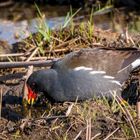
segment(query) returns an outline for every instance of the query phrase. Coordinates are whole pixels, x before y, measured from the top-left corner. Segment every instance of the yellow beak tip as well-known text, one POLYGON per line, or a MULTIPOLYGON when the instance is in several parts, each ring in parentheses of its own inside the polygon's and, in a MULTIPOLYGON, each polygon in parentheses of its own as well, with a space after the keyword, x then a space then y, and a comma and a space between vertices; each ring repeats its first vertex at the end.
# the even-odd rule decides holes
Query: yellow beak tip
POLYGON ((34 103, 34 98, 30 99, 27 100, 29 101, 27 101, 29 105, 33 105, 34 103))
POLYGON ((31 99, 28 99, 27 103, 28 102, 29 105, 31 103, 31 99))
POLYGON ((34 99, 32 97, 31 104, 32 106, 34 103, 34 99))

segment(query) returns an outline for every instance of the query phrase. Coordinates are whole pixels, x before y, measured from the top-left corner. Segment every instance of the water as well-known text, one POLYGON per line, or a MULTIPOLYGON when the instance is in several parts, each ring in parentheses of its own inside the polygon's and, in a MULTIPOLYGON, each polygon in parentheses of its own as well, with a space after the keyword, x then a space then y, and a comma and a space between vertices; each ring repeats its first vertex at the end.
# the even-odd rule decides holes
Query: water
MULTIPOLYGON (((135 14, 131 12, 132 13, 126 14, 125 12, 121 11, 122 12, 110 12, 106 14, 96 14, 93 19, 96 26, 102 29, 106 30, 110 29, 115 32, 122 32, 127 25, 130 32, 136 33, 140 33, 140 18, 139 14, 135 14)), ((0 40, 2 40, 6 41, 10 44, 12 44, 22 40, 22 39, 26 38, 31 34, 29 33, 33 33, 37 32, 38 19, 37 18, 33 18, 30 20, 23 20, 15 22, 11 20, 8 20, 0 18, 0 40)), ((51 14, 50 13, 49 18, 46 19, 46 21, 48 25, 51 29, 55 29, 55 28, 60 26, 60 25, 64 24, 66 14, 66 12, 64 13, 65 15, 63 16, 59 16, 59 12, 58 15, 55 17, 51 18, 51 14)), ((83 16, 80 17, 80 16, 76 18, 79 19, 81 18, 83 22, 84 21, 89 20, 89 17, 87 20, 87 17, 83 16)), ((57 9, 58 9, 57 7, 56 11, 57 13, 57 9)))
MULTIPOLYGON (((10 44, 12 44, 16 42, 21 41, 21 39, 27 38, 30 34, 30 33, 34 33, 37 32, 38 19, 33 19, 29 21, 27 20, 25 20, 17 22, 8 21, 4 20, 0 20, 0 40, 4 40, 8 42, 10 44), (19 36, 19 38, 17 37, 15 36, 19 36)), ((51 29, 53 29, 59 26, 64 23, 64 17, 57 17, 55 18, 51 18, 46 21, 48 25, 51 29)))

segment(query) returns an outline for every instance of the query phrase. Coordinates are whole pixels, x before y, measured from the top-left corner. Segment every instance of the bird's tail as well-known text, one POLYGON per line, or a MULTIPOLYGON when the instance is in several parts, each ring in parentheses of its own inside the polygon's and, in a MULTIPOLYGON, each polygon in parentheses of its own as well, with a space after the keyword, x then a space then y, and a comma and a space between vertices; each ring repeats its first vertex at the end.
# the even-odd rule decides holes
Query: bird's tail
POLYGON ((140 67, 140 58, 137 59, 129 65, 131 65, 131 72, 135 70, 136 68, 140 67))
POLYGON ((132 72, 139 67, 140 67, 140 58, 138 58, 131 63, 119 71, 118 72, 116 79, 120 79, 118 80, 122 83, 127 80, 131 72, 132 72))

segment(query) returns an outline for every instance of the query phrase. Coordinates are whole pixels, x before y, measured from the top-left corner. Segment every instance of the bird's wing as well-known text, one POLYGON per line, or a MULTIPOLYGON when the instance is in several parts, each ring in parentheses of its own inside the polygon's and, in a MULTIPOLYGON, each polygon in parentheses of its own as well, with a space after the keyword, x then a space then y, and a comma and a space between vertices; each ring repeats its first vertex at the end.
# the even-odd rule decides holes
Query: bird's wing
POLYGON ((120 71, 124 69, 138 58, 140 57, 140 51, 136 49, 132 49, 128 48, 124 49, 112 49, 100 48, 96 48, 92 49, 90 48, 88 49, 81 49, 80 51, 74 52, 71 53, 67 55, 61 60, 56 63, 53 67, 55 69, 62 69, 66 71, 70 69, 76 69, 74 68, 82 67, 93 68, 93 70, 100 71, 105 71, 107 74, 115 77, 117 75, 118 71, 120 71))

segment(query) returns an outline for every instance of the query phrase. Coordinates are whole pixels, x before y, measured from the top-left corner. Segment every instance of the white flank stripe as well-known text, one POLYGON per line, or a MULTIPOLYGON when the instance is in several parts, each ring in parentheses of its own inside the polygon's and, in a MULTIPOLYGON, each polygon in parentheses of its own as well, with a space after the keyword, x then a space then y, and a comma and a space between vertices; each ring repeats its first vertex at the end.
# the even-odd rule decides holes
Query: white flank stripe
POLYGON ((130 65, 132 65, 132 69, 137 68, 139 65, 140 67, 140 58, 136 60, 130 65))
POLYGON ((91 71, 90 73, 91 75, 98 74, 105 74, 107 72, 103 71, 91 71))
POLYGON ((75 71, 84 70, 86 71, 87 70, 92 70, 92 68, 88 67, 80 66, 82 67, 77 67, 73 70, 75 71))
POLYGON ((110 79, 114 79, 114 77, 106 75, 102 77, 105 77, 103 78, 110 79))
POLYGON ((116 84, 120 86, 122 86, 119 81, 113 80, 111 82, 116 84))

